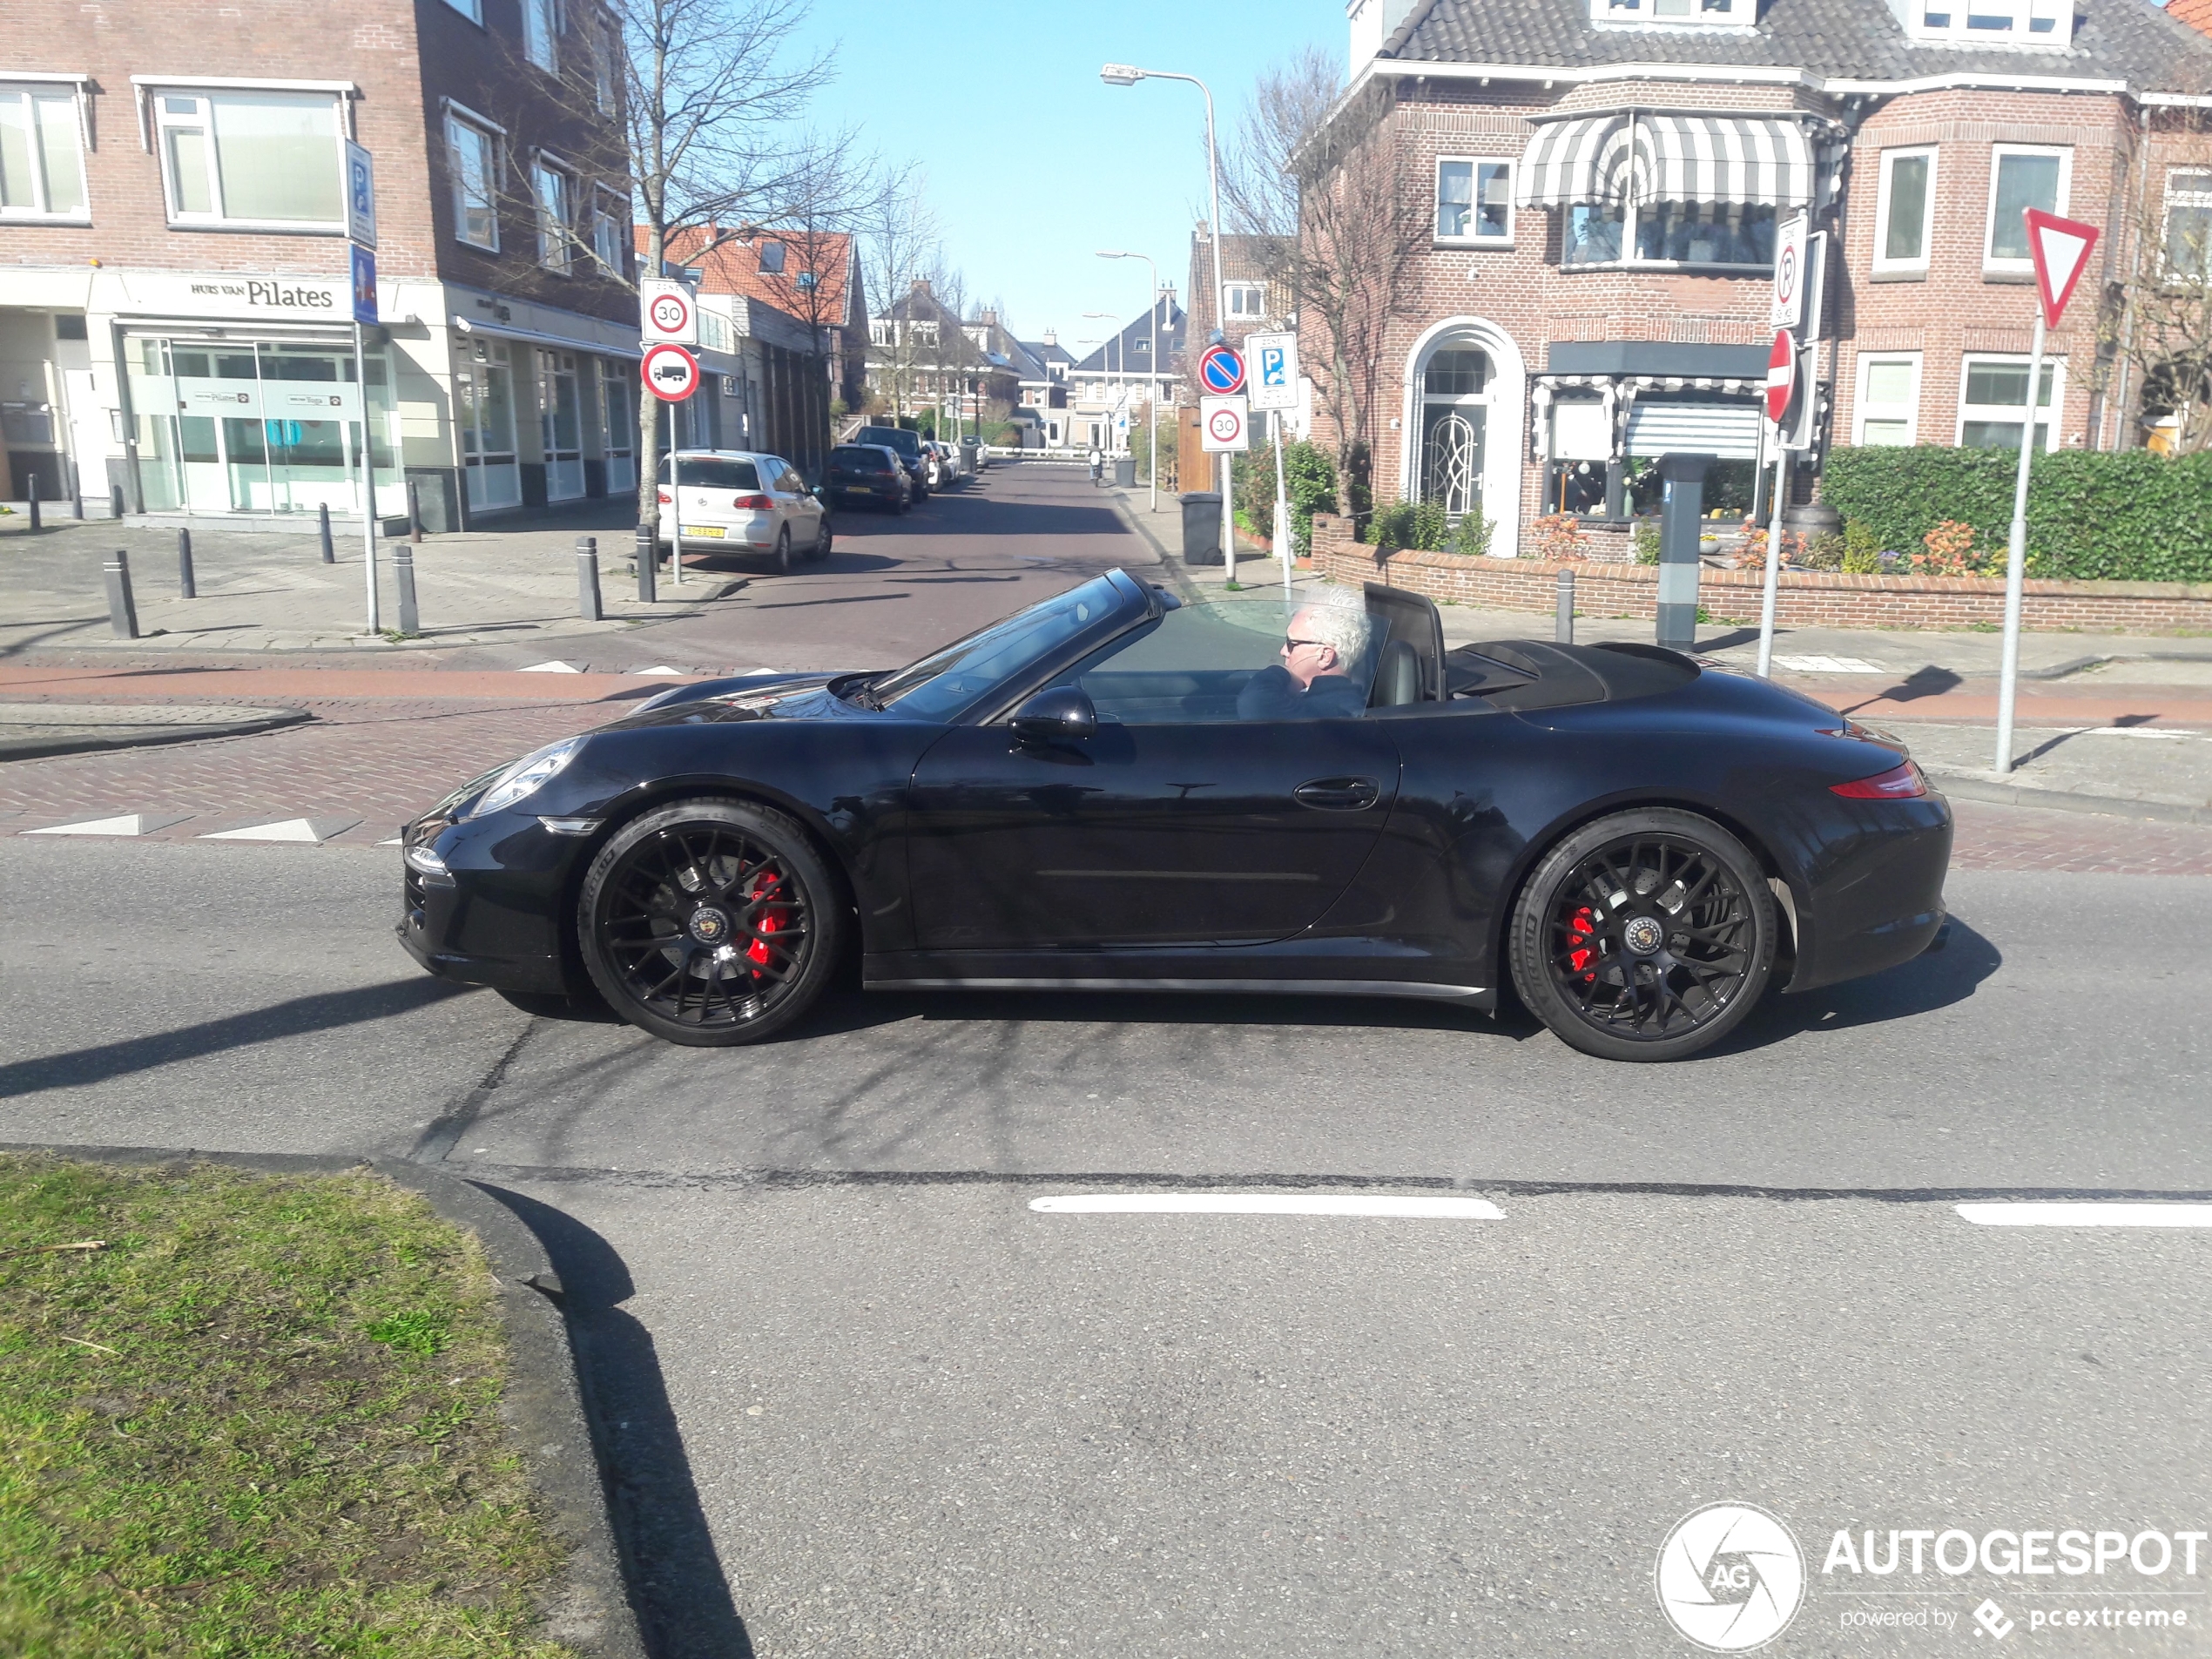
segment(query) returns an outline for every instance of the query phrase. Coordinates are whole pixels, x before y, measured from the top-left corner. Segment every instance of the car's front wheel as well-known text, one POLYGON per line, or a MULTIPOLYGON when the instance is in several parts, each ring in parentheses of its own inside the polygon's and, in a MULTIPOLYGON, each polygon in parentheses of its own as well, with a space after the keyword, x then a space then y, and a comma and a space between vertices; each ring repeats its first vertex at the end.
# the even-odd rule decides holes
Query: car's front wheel
POLYGON ((780 530, 772 556, 772 566, 778 574, 786 576, 792 574, 793 562, 789 529, 787 526, 780 530))
POLYGON ((1777 938, 1774 901, 1757 862, 1735 835, 1700 814, 1652 807, 1612 814, 1569 834, 1541 860, 1522 888, 1511 921, 1510 958, 1514 986, 1527 1007, 1568 1045, 1602 1058, 1645 1062, 1682 1059, 1710 1047, 1742 1022, 1766 989, 1777 938))
POLYGON ((830 515, 826 511, 819 521, 816 539, 809 555, 810 560, 818 562, 826 558, 833 550, 833 529, 830 515))
POLYGON ((624 826, 597 854, 586 874, 579 903, 578 923, 583 957, 594 985, 625 1021, 664 1039, 693 1046, 732 1046, 765 1040, 802 1018, 833 978, 845 917, 833 877, 811 840, 793 820, 768 808, 732 799, 693 799, 657 809, 624 826))

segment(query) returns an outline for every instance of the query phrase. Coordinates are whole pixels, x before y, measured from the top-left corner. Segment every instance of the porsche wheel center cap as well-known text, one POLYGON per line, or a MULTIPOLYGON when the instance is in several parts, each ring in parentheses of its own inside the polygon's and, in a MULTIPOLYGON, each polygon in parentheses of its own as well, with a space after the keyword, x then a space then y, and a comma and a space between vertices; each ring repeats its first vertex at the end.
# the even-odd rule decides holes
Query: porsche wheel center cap
POLYGON ((1648 916, 1638 916, 1628 922, 1622 931, 1623 941, 1632 952, 1643 955, 1649 955, 1658 950, 1664 941, 1664 929, 1656 919, 1648 916))
POLYGON ((732 932, 732 919, 726 912, 711 907, 702 907, 692 913, 688 924, 689 932, 695 941, 702 945, 715 946, 726 942, 732 932))

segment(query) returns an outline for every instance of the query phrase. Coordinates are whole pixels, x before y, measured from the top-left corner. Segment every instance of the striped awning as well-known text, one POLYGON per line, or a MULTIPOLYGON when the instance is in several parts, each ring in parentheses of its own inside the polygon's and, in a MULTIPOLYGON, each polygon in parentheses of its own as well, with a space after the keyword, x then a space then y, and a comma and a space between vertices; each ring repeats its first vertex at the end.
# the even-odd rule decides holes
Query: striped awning
POLYGON ((1524 154, 1516 184, 1516 204, 1522 207, 1643 202, 1804 206, 1812 200, 1816 174, 1812 148, 1804 128, 1795 120, 1777 118, 1629 111, 1571 117, 1541 125, 1524 154))

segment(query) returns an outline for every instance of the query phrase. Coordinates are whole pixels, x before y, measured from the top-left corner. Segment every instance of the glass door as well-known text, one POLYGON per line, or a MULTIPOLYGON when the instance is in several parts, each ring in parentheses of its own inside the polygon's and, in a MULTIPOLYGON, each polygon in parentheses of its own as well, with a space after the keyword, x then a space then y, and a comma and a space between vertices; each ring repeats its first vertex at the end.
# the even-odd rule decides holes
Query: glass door
POLYGON ((277 513, 312 513, 320 507, 358 514, 361 509, 360 469, 362 411, 354 358, 350 349, 323 346, 262 342, 256 350, 261 388, 261 443, 266 471, 262 497, 266 510, 277 513))
POLYGON ((634 365, 624 361, 601 360, 601 416, 607 494, 612 496, 636 489, 635 452, 637 431, 637 413, 635 403, 637 371, 634 365))
POLYGON ((469 507, 475 511, 520 505, 520 475, 516 444, 512 374, 505 342, 466 338, 457 343, 455 380, 457 424, 461 438, 469 507))
POLYGON ((586 493, 582 451, 582 420, 575 354, 541 349, 538 354, 541 431, 549 502, 579 499, 586 493))

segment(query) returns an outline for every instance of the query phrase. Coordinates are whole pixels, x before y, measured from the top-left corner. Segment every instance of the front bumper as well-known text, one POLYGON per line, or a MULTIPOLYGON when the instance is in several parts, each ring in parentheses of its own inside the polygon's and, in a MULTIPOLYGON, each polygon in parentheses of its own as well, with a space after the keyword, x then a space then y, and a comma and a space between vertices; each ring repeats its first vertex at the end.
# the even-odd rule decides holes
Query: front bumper
POLYGON ((403 832, 403 906, 395 930, 401 945, 428 973, 456 981, 523 992, 560 993, 580 989, 583 974, 570 939, 568 894, 585 843, 572 836, 555 835, 524 812, 509 812, 478 819, 425 819, 403 832), (430 846, 448 865, 444 875, 425 873, 404 862, 405 849, 430 846))

